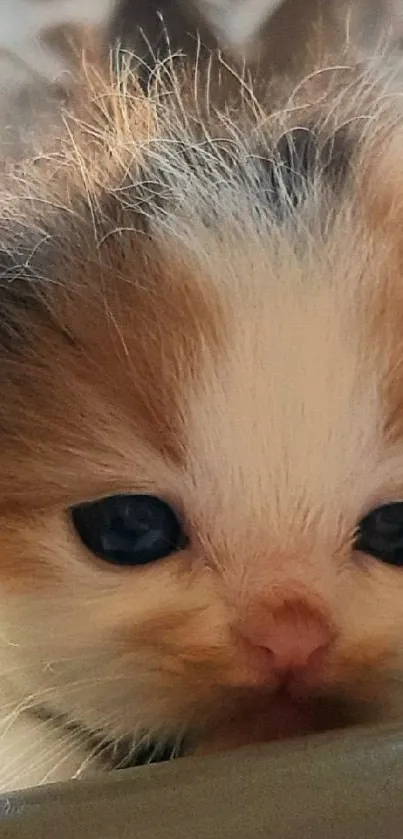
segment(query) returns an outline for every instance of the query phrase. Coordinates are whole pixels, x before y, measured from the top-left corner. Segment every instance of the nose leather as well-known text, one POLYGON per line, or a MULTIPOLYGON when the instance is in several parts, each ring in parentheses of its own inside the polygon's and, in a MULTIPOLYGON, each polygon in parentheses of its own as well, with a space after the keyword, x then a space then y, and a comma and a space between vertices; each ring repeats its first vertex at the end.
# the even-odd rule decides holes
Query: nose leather
POLYGON ((241 625, 241 633, 246 641, 254 647, 267 651, 266 659, 269 675, 276 674, 280 679, 292 676, 304 677, 316 671, 325 658, 333 639, 333 633, 329 622, 319 610, 302 601, 295 600, 274 608, 260 604, 251 609, 241 625))

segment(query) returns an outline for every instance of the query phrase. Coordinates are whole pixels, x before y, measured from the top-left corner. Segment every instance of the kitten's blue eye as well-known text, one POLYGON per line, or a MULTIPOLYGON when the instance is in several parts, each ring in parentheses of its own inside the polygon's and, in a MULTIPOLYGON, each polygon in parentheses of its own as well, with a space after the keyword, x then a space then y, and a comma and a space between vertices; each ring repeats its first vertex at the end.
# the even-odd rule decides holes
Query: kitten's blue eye
POLYGON ((403 566, 403 502, 396 502, 383 505, 373 510, 366 516, 360 522, 355 544, 355 549, 368 554, 386 563, 397 566, 403 566))
POLYGON ((158 560, 184 548, 187 541, 178 518, 172 508, 159 498, 149 495, 114 495, 97 501, 81 504, 72 508, 71 513, 74 526, 83 544, 94 554, 104 560, 119 565, 143 565, 158 560))

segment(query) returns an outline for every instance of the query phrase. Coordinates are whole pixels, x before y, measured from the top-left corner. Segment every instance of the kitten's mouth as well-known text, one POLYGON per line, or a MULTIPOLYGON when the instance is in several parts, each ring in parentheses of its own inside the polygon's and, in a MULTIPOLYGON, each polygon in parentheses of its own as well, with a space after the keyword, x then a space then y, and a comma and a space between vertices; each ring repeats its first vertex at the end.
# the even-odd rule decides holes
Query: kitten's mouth
POLYGON ((85 742, 92 761, 102 769, 111 771, 137 767, 147 764, 165 762, 187 755, 198 755, 215 753, 242 746, 294 738, 347 727, 358 723, 356 714, 343 702, 334 698, 306 699, 301 700, 290 697, 286 691, 281 690, 273 697, 255 696, 237 697, 238 701, 231 704, 232 710, 228 712, 222 720, 199 736, 172 740, 164 738, 143 737, 140 742, 133 734, 114 739, 101 729, 92 729, 79 721, 45 708, 35 709, 35 715, 45 722, 51 722, 60 729, 68 732, 81 743, 85 742))
POLYGON ((233 713, 227 714, 225 719, 206 735, 194 751, 199 754, 215 752, 237 747, 299 737, 349 727, 358 724, 359 716, 356 709, 342 700, 333 697, 295 698, 289 695, 286 690, 281 689, 271 698, 263 696, 241 698, 233 713))

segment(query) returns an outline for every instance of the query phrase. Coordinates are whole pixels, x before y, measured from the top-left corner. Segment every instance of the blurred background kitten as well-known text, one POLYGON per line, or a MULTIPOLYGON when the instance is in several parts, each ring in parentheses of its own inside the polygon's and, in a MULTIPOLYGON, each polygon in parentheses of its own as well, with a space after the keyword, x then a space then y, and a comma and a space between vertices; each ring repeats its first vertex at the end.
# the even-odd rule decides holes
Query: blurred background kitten
POLYGON ((173 51, 193 52, 197 47, 198 36, 207 44, 226 48, 238 55, 245 55, 255 60, 258 35, 264 43, 265 55, 274 66, 288 63, 300 55, 301 48, 305 51, 310 42, 326 29, 329 38, 343 35, 377 45, 382 33, 389 29, 398 40, 402 22, 402 0, 326 0, 12 0, 0 0, 0 87, 6 89, 41 78, 49 82, 60 81, 69 66, 60 36, 73 28, 96 27, 107 41, 119 41, 124 46, 154 58, 169 47, 173 51), (253 55, 248 56, 248 45, 253 43, 253 55))

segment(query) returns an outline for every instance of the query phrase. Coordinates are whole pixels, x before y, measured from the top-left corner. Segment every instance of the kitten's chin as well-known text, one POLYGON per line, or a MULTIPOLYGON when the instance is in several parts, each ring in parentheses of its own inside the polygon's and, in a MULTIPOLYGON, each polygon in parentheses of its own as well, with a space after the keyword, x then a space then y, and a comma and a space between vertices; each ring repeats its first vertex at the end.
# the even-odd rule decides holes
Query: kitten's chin
POLYGON ((265 699, 259 698, 256 702, 246 701, 238 711, 228 714, 226 721, 205 732, 202 738, 193 751, 193 754, 207 754, 248 745, 292 738, 343 728, 358 724, 360 720, 356 710, 339 700, 334 698, 294 699, 284 691, 280 691, 274 696, 265 699))

